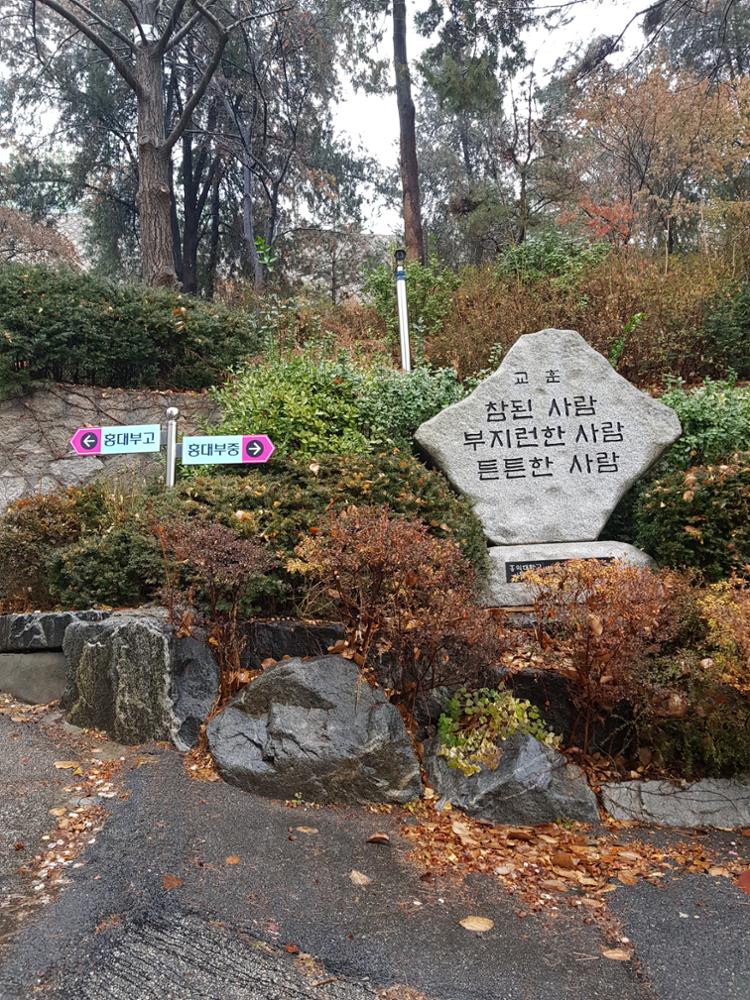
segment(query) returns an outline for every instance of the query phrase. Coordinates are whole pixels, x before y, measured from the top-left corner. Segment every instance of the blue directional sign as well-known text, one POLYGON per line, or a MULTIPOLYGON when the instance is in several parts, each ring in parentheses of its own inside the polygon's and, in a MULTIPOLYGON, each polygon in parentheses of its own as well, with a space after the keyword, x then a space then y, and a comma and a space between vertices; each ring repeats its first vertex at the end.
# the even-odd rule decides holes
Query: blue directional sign
POLYGON ((242 463, 261 464, 267 462, 276 448, 266 434, 256 435, 235 435, 189 436, 182 438, 182 463, 187 465, 208 464, 238 464, 242 463))

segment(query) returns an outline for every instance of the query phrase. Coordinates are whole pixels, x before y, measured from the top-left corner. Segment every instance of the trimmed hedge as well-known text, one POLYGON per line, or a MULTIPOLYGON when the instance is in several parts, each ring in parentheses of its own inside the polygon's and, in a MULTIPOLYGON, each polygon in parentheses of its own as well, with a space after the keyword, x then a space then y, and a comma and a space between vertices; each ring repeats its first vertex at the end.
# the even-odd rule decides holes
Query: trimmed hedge
POLYGON ((216 429, 219 433, 244 433, 248 427, 260 427, 272 438, 279 454, 290 454, 296 457, 363 454, 373 451, 389 451, 395 447, 410 450, 414 433, 420 424, 466 394, 452 369, 434 369, 419 365, 409 374, 380 363, 364 367, 343 352, 335 359, 320 356, 314 350, 303 354, 291 354, 240 367, 213 395, 223 415, 216 429))
POLYGON ((487 569, 487 548, 482 528, 468 501, 455 494, 442 474, 428 469, 409 454, 395 450, 389 454, 349 456, 329 455, 314 461, 283 456, 274 461, 261 472, 192 477, 182 480, 172 492, 155 498, 154 509, 159 516, 166 518, 176 515, 210 516, 231 525, 241 533, 267 543, 282 561, 291 557, 301 537, 316 526, 324 513, 352 506, 387 505, 396 513, 421 519, 436 537, 453 539, 481 576, 487 569))
POLYGON ((441 474, 428 470, 409 454, 395 453, 377 456, 328 456, 315 461, 276 457, 269 468, 241 474, 185 477, 171 493, 153 492, 117 497, 102 483, 20 500, 0 519, 0 606, 6 610, 68 606, 129 606, 159 597, 164 567, 150 526, 155 522, 170 523, 179 518, 200 518, 225 524, 241 535, 267 545, 279 559, 280 568, 272 573, 263 610, 269 613, 291 612, 306 595, 306 580, 294 570, 295 548, 303 537, 313 531, 326 513, 354 506, 388 504, 394 512, 422 519, 435 537, 453 539, 482 576, 487 571, 486 545, 481 526, 468 503, 454 494, 441 474))
POLYGON ((136 285, 120 285, 68 270, 10 265, 0 267, 0 391, 42 379, 98 386, 202 389, 219 382, 228 369, 259 350, 261 340, 252 315, 171 291, 136 285))
POLYGON ((697 569, 706 581, 716 581, 728 577, 733 570, 740 572, 750 564, 750 452, 737 453, 725 464, 701 466, 671 473, 651 483, 638 498, 635 514, 636 542, 664 566, 697 569))

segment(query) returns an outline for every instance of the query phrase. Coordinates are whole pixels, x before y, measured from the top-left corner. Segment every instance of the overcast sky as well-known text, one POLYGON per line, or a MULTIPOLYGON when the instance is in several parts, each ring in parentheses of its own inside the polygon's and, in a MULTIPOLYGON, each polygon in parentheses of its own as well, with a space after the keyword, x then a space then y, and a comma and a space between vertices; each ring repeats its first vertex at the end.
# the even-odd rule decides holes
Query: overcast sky
MULTIPOLYGON (((546 31, 530 32, 527 37, 528 56, 534 59, 536 76, 541 83, 560 57, 580 43, 602 34, 618 35, 634 14, 648 5, 648 0, 585 0, 575 7, 569 23, 551 32, 546 31)), ((395 94, 373 95, 358 93, 347 87, 335 115, 336 128, 385 165, 395 168, 398 163, 398 121, 395 94)), ((367 212, 366 227, 377 233, 395 233, 399 227, 398 213, 379 202, 367 212)), ((410 61, 413 65, 429 42, 418 35, 411 22, 407 43, 410 61)), ((643 40, 637 21, 629 29, 624 40, 623 52, 632 52, 643 40)), ((382 57, 390 59, 392 54, 390 33, 386 32, 381 49, 382 57)), ((419 83, 415 78, 414 85, 415 102, 418 96, 419 83)), ((410 5, 414 11, 426 5, 422 2, 410 5)))

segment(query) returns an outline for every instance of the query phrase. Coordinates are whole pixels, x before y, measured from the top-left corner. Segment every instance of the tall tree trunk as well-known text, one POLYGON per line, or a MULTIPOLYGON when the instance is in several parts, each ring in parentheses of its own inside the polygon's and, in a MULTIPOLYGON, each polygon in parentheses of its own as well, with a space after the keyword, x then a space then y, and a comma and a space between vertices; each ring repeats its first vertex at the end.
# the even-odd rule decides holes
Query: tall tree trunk
POLYGON ((518 202, 518 217, 516 229, 516 244, 520 245, 525 242, 527 234, 529 219, 528 188, 526 169, 523 169, 520 175, 520 186, 518 202))
POLYGON ((151 286, 174 286, 176 282, 172 233, 170 176, 171 164, 170 152, 164 149, 165 123, 162 62, 155 43, 137 45, 136 51, 136 73, 140 90, 138 97, 138 153, 139 179, 137 200, 139 212, 143 280, 151 286))
POLYGON ((183 160, 182 164, 183 194, 182 277, 182 291, 189 294, 196 294, 198 281, 197 268, 197 256, 199 237, 199 217, 194 169, 193 140, 191 134, 187 133, 182 136, 183 160))
POLYGON ((411 79, 408 65, 406 39, 406 0, 393 0, 393 27, 394 63, 400 132, 400 166, 403 200, 403 215, 406 253, 409 259, 424 262, 424 240, 421 216, 418 166, 415 124, 415 110, 411 89, 411 79))
POLYGON ((214 297, 218 264, 221 229, 220 224, 221 200, 220 196, 221 170, 217 170, 213 177, 210 202, 211 208, 210 241, 207 265, 206 286, 206 295, 210 300, 214 297))
POLYGON ((254 177, 251 162, 251 133, 249 127, 243 127, 243 142, 245 151, 242 162, 243 188, 242 210, 243 230, 243 240, 246 250, 250 273, 252 277, 255 292, 259 294, 263 291, 264 283, 264 274, 258 253, 253 213, 254 177))

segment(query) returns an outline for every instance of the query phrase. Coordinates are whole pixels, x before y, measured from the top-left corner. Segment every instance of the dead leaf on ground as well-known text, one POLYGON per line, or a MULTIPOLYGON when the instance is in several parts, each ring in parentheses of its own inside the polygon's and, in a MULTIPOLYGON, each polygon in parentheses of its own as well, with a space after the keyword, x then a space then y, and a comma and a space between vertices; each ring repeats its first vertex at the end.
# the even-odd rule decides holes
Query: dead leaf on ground
POLYGON ((318 828, 307 826, 298 826, 295 828, 297 832, 308 835, 313 835, 319 832, 318 828))
POLYGON ((388 834, 384 832, 376 832, 367 838, 367 843, 383 845, 390 845, 390 838, 388 834))
POLYGON ((182 884, 182 880, 174 875, 168 874, 163 876, 161 880, 162 888, 165 890, 171 890, 180 887, 182 884))
POLYGON ((113 913, 108 916, 101 919, 97 924, 95 928, 95 934, 99 934, 106 930, 117 928, 122 924, 122 919, 121 914, 113 913))
POLYGON ((239 855, 230 855, 225 858, 225 864, 234 866, 239 864, 241 859, 239 855))
POLYGON ((494 923, 491 919, 477 916, 468 916, 459 921, 460 925, 465 929, 473 932, 480 933, 486 932, 494 928, 494 923))
POLYGON ((737 880, 737 885, 741 890, 750 895, 750 869, 741 874, 737 880))
POLYGON ((604 949, 602 952, 603 957, 615 961, 627 961, 631 959, 631 953, 622 948, 612 948, 610 949, 604 949))
POLYGON ((366 886, 371 884, 372 879, 363 873, 353 869, 350 873, 349 877, 352 883, 357 886, 366 886))
POLYGON ((62 760, 60 761, 55 761, 54 766, 56 769, 61 770, 75 769, 80 766, 78 761, 70 761, 62 760))

